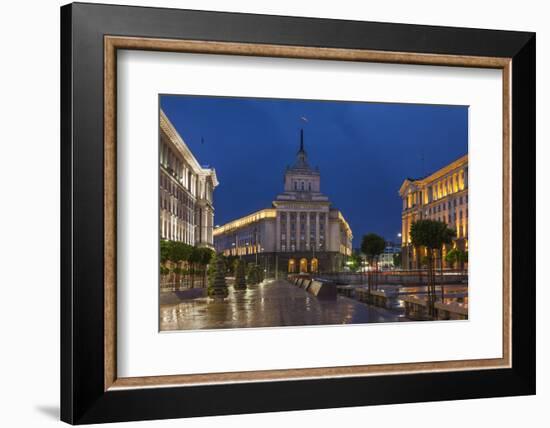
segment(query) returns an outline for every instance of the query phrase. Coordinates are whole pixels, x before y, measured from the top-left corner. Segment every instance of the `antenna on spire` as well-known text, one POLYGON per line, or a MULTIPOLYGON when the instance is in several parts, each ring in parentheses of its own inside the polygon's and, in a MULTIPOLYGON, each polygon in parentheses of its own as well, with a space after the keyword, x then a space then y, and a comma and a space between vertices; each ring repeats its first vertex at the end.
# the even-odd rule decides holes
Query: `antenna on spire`
MULTIPOLYGON (((300 147, 300 152, 304 152, 304 131, 302 126, 301 130, 300 147)), ((306 116, 301 116, 299 120, 305 124, 308 123, 308 120, 306 116)))

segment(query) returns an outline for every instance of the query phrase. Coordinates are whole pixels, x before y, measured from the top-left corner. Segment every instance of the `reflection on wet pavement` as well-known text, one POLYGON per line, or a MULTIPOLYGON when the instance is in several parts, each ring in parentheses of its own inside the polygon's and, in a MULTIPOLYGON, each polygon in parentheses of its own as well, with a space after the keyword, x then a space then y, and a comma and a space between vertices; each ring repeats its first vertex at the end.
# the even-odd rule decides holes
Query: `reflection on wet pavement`
POLYGON ((338 296, 336 300, 320 300, 301 289, 290 284, 285 279, 263 283, 243 291, 236 291, 229 287, 229 297, 224 301, 217 301, 207 298, 184 300, 177 304, 160 305, 160 331, 206 329, 292 326, 366 323, 395 322, 399 320, 399 315, 384 309, 368 305, 343 296, 338 296))

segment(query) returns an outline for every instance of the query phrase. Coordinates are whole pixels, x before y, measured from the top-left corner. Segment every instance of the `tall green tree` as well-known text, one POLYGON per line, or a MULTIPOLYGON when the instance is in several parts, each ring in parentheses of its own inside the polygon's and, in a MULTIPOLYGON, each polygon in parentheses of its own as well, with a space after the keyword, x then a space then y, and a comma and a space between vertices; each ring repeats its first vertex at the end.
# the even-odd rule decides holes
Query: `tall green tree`
POLYGON ((393 263, 395 268, 401 268, 402 264, 402 254, 400 253, 395 253, 393 256, 393 263))
MULTIPOLYGON (((204 287, 206 286, 207 268, 213 257, 215 253, 211 249, 204 247, 199 248, 199 263, 201 268, 202 274, 202 286, 204 287)), ((221 254, 220 256, 222 264, 225 268, 225 263, 221 254)), ((225 276, 225 271, 223 273, 225 276)))
POLYGON ((361 268, 362 262, 362 257, 360 253, 355 251, 354 251, 350 257, 348 261, 348 265, 351 271, 354 272, 361 268))
POLYGON ((171 241, 165 240, 160 240, 160 263, 163 265, 170 260, 171 260, 172 256, 171 251, 172 247, 171 245, 171 241))
POLYGON ((463 269, 465 264, 468 259, 468 255, 467 251, 464 251, 458 248, 454 248, 446 253, 445 259, 447 263, 451 264, 452 267, 457 268, 463 269))
POLYGON ((374 233, 370 233, 363 236, 361 244, 361 250, 369 263, 370 268, 368 274, 368 292, 370 296, 372 289, 372 285, 378 286, 378 264, 379 256, 383 253, 385 246, 385 242, 384 238, 374 233))
POLYGON ((436 251, 441 251, 444 245, 451 244, 452 240, 456 234, 454 230, 449 228, 444 222, 426 219, 417 221, 412 223, 410 231, 411 241, 414 246, 418 248, 425 248, 427 253, 428 283, 428 312, 432 319, 435 315, 435 299, 436 301, 435 286, 434 257, 436 251))
POLYGON ((247 284, 250 285, 256 285, 262 282, 264 278, 264 272, 261 266, 255 264, 251 264, 248 266, 247 277, 247 284))
POLYGON ((167 266, 170 261, 171 255, 171 248, 170 241, 164 240, 160 240, 160 274, 162 278, 161 281, 163 283, 167 280, 169 284, 170 279, 165 279, 171 272, 168 266, 167 266))
POLYGON ((468 250, 464 251, 463 251, 461 263, 461 269, 464 269, 464 266, 467 262, 468 264, 468 250))
POLYGON ((182 242, 171 241, 171 258, 173 262, 178 263, 188 261, 190 255, 193 249, 193 247, 189 245, 182 242))
POLYGON ((191 253, 193 249, 193 247, 189 245, 182 242, 174 241, 170 241, 170 258, 172 262, 176 264, 176 268, 173 270, 176 276, 175 281, 179 289, 181 282, 181 278, 184 272, 188 272, 182 268, 182 264, 188 262, 191 253))
POLYGON ((191 282, 191 288, 194 288, 195 284, 195 276, 197 269, 202 257, 201 249, 196 247, 192 247, 188 260, 190 268, 191 282))
POLYGON ((458 263, 459 254, 459 250, 455 248, 449 250, 445 256, 445 261, 450 264, 453 268, 455 268, 457 263, 458 263))
POLYGON ((187 261, 190 250, 192 247, 186 244, 180 242, 164 240, 160 240, 160 252, 161 274, 166 275, 172 273, 174 274, 174 285, 177 290, 181 284, 181 276, 184 271, 181 264, 187 261), (172 265, 170 270, 168 264, 172 265))
POLYGON ((226 256, 223 256, 224 258, 225 263, 226 267, 226 272, 230 275, 234 275, 235 273, 236 261, 238 260, 238 256, 230 255, 226 256))

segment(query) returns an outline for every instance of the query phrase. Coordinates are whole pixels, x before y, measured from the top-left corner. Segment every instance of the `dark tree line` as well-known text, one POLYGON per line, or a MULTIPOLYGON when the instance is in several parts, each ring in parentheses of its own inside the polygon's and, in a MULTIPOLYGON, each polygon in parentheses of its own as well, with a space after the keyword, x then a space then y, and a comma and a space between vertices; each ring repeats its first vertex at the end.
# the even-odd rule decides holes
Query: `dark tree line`
POLYGON ((418 257, 420 254, 420 250, 424 249, 426 253, 426 258, 428 281, 427 280, 428 302, 428 315, 433 318, 435 314, 436 291, 435 290, 435 266, 434 261, 437 254, 442 255, 444 246, 452 243, 452 241, 456 234, 455 230, 450 228, 443 222, 426 219, 417 221, 412 223, 410 231, 411 243, 415 247, 418 257))
POLYGON ((214 255, 214 251, 205 247, 196 247, 180 242, 174 241, 160 240, 160 273, 167 282, 173 282, 178 289, 185 281, 193 289, 197 283, 202 287, 206 287, 206 282, 207 268, 214 255))
MULTIPOLYGON (((411 243, 415 249, 418 259, 423 261, 427 268, 427 305, 429 317, 435 317, 436 292, 435 287, 435 261, 438 255, 441 261, 444 247, 451 244, 456 235, 455 230, 448 227, 445 222, 426 219, 413 222, 410 231, 411 243), (424 252, 425 256, 421 257, 424 252)), ((368 294, 371 294, 372 289, 378 289, 379 281, 379 268, 378 264, 380 256, 384 251, 386 241, 380 236, 372 232, 363 236, 361 244, 361 251, 369 262, 368 279, 368 294)), ((452 248, 445 257, 445 261, 453 265, 458 265, 462 268, 468 260, 468 253, 457 248, 452 248)), ((401 264, 401 255, 394 255, 394 262, 396 266, 401 264)), ((357 268, 361 262, 352 258, 351 268, 357 268)))

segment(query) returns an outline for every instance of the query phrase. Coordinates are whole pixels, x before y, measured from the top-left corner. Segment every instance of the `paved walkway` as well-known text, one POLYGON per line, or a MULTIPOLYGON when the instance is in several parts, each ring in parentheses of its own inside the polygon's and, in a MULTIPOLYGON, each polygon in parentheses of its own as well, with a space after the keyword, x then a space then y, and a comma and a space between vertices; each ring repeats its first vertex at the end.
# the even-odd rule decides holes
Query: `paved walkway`
POLYGON ((229 286, 229 296, 224 302, 205 298, 184 300, 176 304, 160 304, 161 331, 224 328, 268 327, 292 326, 392 322, 399 321, 399 316, 387 310, 368 305, 346 297, 338 296, 336 300, 320 300, 283 279, 262 284, 243 291, 235 291, 229 286))

